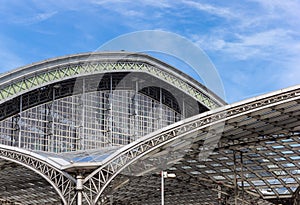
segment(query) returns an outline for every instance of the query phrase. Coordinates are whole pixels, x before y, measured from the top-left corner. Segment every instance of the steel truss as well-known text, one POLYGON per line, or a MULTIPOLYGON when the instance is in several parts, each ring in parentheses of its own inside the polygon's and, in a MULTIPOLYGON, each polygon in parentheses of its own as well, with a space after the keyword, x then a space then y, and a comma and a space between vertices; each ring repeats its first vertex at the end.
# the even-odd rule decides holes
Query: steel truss
MULTIPOLYGON (((183 78, 182 74, 175 73, 173 68, 161 65, 157 66, 160 62, 146 55, 141 54, 125 54, 115 53, 115 56, 101 56, 101 54, 89 53, 89 54, 73 56, 60 59, 54 59, 35 65, 29 66, 29 68, 23 68, 30 70, 24 77, 24 73, 18 77, 18 70, 13 79, 9 79, 8 82, 0 82, 0 103, 6 101, 22 94, 47 85, 64 80, 70 79, 76 77, 93 74, 97 74, 111 72, 142 72, 151 74, 172 85, 197 100, 210 109, 218 107, 224 103, 220 100, 212 99, 211 93, 207 93, 205 89, 198 87, 194 84, 186 82, 189 80, 183 78), (136 55, 139 57, 139 61, 136 60, 136 55), (156 67, 152 65, 156 63, 156 67)), ((6 75, 1 78, 5 79, 6 75)), ((7 78, 11 78, 9 75, 7 78)))
POLYGON ((27 168, 32 170, 41 176, 51 184, 51 185, 56 191, 61 198, 62 202, 66 205, 66 204, 70 204, 70 199, 73 198, 76 181, 72 176, 56 167, 43 160, 39 159, 40 158, 33 156, 37 154, 28 153, 23 150, 18 150, 15 148, 11 148, 11 149, 7 146, 0 145, 0 158, 19 164, 27 168))
POLYGON ((224 107, 223 109, 193 117, 183 121, 185 122, 176 123, 164 129, 166 131, 155 132, 141 140, 124 148, 120 154, 114 156, 100 167, 93 172, 83 180, 83 191, 89 204, 96 204, 101 197, 105 197, 102 194, 111 181, 123 170, 131 164, 138 160, 152 151, 161 147, 177 139, 183 139, 191 137, 194 137, 193 142, 204 140, 206 136, 198 137, 194 134, 201 130, 205 130, 212 126, 217 125, 230 119, 236 118, 242 115, 270 107, 275 105, 279 105, 300 99, 300 91, 299 87, 294 88, 294 89, 259 99, 232 107, 230 106, 224 107))

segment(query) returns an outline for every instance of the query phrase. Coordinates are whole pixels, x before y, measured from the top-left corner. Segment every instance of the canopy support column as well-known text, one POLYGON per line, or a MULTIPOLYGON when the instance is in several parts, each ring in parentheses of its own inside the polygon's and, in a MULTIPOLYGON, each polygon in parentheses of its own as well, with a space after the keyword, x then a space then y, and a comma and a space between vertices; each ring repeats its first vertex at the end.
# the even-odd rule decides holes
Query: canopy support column
POLYGON ((77 205, 82 205, 82 198, 83 182, 83 176, 81 175, 79 175, 76 177, 77 181, 76 185, 77 197, 77 205))

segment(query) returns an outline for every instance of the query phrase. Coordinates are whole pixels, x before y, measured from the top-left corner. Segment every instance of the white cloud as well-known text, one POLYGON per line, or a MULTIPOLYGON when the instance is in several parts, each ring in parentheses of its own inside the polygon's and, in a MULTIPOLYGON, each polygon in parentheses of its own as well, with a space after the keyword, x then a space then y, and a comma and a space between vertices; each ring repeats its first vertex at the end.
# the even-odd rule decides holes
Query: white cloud
POLYGON ((293 28, 299 31, 300 29, 299 13, 300 9, 300 1, 298 0, 283 0, 285 1, 279 0, 248 0, 251 2, 256 2, 263 9, 264 13, 261 19, 265 21, 267 20, 271 23, 275 23, 275 22, 280 26, 282 25, 293 26, 293 28))
MULTIPOLYGON (((300 5, 298 0, 284 0, 286 1, 278 0, 249 0, 258 3, 270 12, 276 13, 277 10, 280 10, 289 15, 295 15, 299 14, 300 5)), ((282 13, 276 15, 278 15, 278 16, 282 15, 282 13)))
POLYGON ((57 14, 57 10, 54 8, 54 4, 50 1, 34 1, 36 0, 28 1, 21 1, 11 0, 0 6, 0 14, 1 18, 0 21, 7 23, 18 24, 22 24, 29 25, 43 21, 44 21, 52 17, 56 14, 57 14))
POLYGON ((214 6, 211 4, 204 4, 204 3, 187 0, 183 0, 182 3, 189 6, 199 10, 202 11, 209 13, 213 15, 214 15, 225 18, 229 18, 236 17, 236 14, 233 12, 228 8, 214 6))
POLYGON ((28 25, 38 23, 46 20, 54 16, 54 15, 58 13, 55 11, 51 11, 53 12, 47 12, 37 13, 31 16, 20 16, 16 17, 13 19, 12 20, 13 23, 24 24, 28 25))
POLYGON ((234 99, 241 99, 242 94, 245 97, 257 95, 263 92, 275 90, 300 83, 300 71, 299 67, 300 63, 300 23, 299 18, 300 2, 292 0, 283 1, 271 0, 249 0, 249 5, 237 7, 234 5, 224 4, 229 5, 227 11, 236 11, 234 18, 227 18, 222 22, 208 32, 196 33, 191 34, 190 38, 202 48, 209 53, 218 57, 217 68, 221 70, 226 77, 227 83, 225 88, 229 96, 229 101, 237 101, 234 99), (240 89, 240 93, 235 91, 240 89))
POLYGON ((48 19, 55 15, 57 12, 55 11, 51 12, 49 12, 41 13, 37 14, 33 19, 36 21, 43 21, 48 19))
MULTIPOLYGON (((154 0, 139 0, 135 1, 127 0, 90 0, 90 3, 101 5, 109 6, 110 5, 113 10, 113 6, 111 5, 117 5, 130 6, 136 5, 137 6, 147 7, 148 6, 162 8, 167 8, 172 7, 172 4, 167 0, 158 0, 160 1, 154 0)), ((174 1, 173 4, 174 6, 174 1)))
POLYGON ((299 37, 299 30, 300 26, 296 26, 291 24, 288 24, 284 21, 294 21, 295 12, 300 10, 300 3, 293 0, 282 1, 264 0, 248 0, 252 2, 257 2, 259 6, 255 6, 251 9, 246 9, 242 7, 236 7, 232 4, 227 8, 217 7, 207 4, 198 3, 189 1, 183 1, 192 5, 193 5, 197 8, 225 18, 227 16, 235 18, 229 19, 224 24, 218 25, 209 34, 205 33, 202 37, 201 34, 191 35, 195 42, 203 48, 212 51, 220 51, 240 60, 244 60, 252 58, 262 58, 281 55, 280 60, 284 57, 292 56, 292 54, 299 53, 299 50, 294 46, 297 44, 299 37), (278 10, 285 10, 284 14, 278 10))
POLYGON ((149 12, 151 13, 151 17, 154 18, 155 16, 159 16, 160 15, 156 12, 151 12, 151 9, 156 8, 160 9, 164 9, 169 8, 177 4, 172 4, 167 0, 160 1, 154 0, 139 0, 135 1, 125 0, 91 0, 88 2, 92 5, 96 5, 112 11, 117 13, 123 16, 128 17, 140 18, 142 17, 149 18, 149 12))
POLYGON ((205 50, 215 51, 223 53, 225 55, 237 60, 242 60, 253 59, 260 60, 281 61, 287 61, 300 56, 299 49, 299 43, 297 44, 293 37, 296 34, 292 31, 281 29, 273 29, 265 31, 260 32, 256 32, 249 34, 236 34, 232 33, 235 39, 231 40, 226 40, 221 34, 201 36, 193 36, 193 38, 197 44, 205 50))

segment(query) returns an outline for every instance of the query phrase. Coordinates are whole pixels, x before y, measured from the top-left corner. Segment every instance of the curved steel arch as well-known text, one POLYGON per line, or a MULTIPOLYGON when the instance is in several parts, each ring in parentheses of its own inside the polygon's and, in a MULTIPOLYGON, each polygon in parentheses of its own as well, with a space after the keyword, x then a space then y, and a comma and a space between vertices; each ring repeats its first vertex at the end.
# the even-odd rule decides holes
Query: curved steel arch
POLYGON ((51 59, 27 66, 5 74, 0 77, 0 104, 22 94, 44 86, 64 80, 78 77, 86 75, 97 74, 109 72, 133 72, 144 72, 154 76, 174 86, 195 99, 210 109, 218 107, 225 104, 223 100, 209 91, 203 86, 185 74, 162 62, 144 54, 120 52, 122 53, 92 53, 80 54, 51 59))
POLYGON ((67 173, 62 171, 55 166, 47 162, 47 159, 43 159, 43 157, 36 154, 32 154, 28 151, 3 145, 0 145, 0 158, 16 163, 25 167, 33 171, 43 177, 55 190, 58 194, 65 205, 70 204, 70 199, 72 195, 75 188, 76 180, 71 176, 67 173))
MULTIPOLYGON (((85 190, 90 198, 90 204, 96 204, 104 190, 116 175, 126 167, 151 151, 159 148, 168 143, 181 138, 189 138, 191 134, 196 133, 209 127, 229 119, 237 118, 242 115, 249 113, 258 111, 272 106, 279 105, 295 100, 300 100, 300 85, 294 87, 287 89, 275 92, 238 103, 222 107, 222 108, 207 112, 176 123, 161 130, 148 135, 136 142, 127 146, 123 147, 120 151, 103 162, 103 165, 97 169, 95 171, 85 178, 84 183, 85 190)), ((197 141, 201 140, 199 137, 197 141)))

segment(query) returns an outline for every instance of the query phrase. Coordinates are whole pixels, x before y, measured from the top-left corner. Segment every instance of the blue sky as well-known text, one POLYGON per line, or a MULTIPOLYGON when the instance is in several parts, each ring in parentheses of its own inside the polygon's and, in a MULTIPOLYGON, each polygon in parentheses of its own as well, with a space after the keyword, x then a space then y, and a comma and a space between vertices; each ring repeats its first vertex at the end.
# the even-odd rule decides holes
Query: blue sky
POLYGON ((230 103, 300 83, 300 20, 299 16, 300 0, 232 0, 228 1, 212 0, 138 0, 134 1, 126 0, 21 0, 0 0, 0 73, 28 64, 49 58, 69 54, 94 51, 104 43, 120 35, 141 30, 161 30, 175 33, 188 39, 205 51, 217 69, 223 82, 226 95, 226 101, 230 103))

